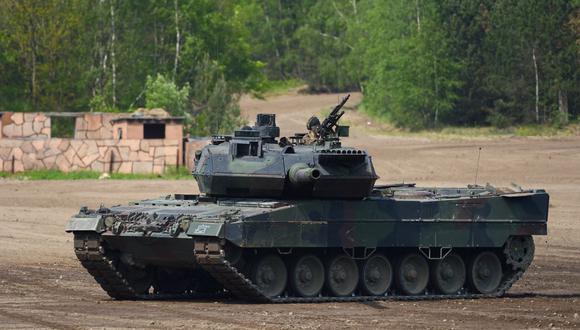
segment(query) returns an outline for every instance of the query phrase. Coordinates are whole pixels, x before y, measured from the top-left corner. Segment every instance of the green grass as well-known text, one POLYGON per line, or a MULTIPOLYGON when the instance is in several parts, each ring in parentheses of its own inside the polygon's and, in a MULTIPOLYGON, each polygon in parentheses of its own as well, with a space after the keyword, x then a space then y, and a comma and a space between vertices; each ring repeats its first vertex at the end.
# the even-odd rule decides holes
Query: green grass
POLYGON ((576 121, 562 127, 558 127, 549 124, 535 125, 537 124, 519 125, 503 128, 498 128, 490 126, 465 127, 455 126, 447 126, 431 129, 425 129, 414 131, 397 127, 391 123, 388 119, 368 115, 363 111, 359 110, 359 114, 362 118, 366 118, 374 124, 371 126, 363 126, 360 119, 355 123, 351 123, 352 126, 365 129, 374 133, 382 135, 417 137, 423 137, 435 139, 463 139, 515 137, 554 137, 575 136, 580 135, 580 122, 576 121))
MULTIPOLYGON (((21 172, 12 174, 5 172, 0 172, 0 178, 22 180, 95 180, 99 178, 102 173, 94 171, 79 171, 63 172, 56 170, 30 170, 32 171, 21 172)), ((164 174, 136 174, 114 173, 111 174, 109 179, 118 180, 143 180, 156 179, 175 180, 192 179, 191 173, 189 171, 186 167, 174 168, 176 167, 169 167, 164 174)))
POLYGON ((558 128, 550 125, 523 125, 504 128, 486 127, 444 127, 439 129, 425 130, 409 133, 411 134, 422 135, 445 138, 446 137, 452 138, 459 137, 469 138, 502 137, 548 137, 569 136, 578 135, 580 132, 580 126, 576 124, 572 124, 562 128, 558 128))
POLYGON ((264 97, 273 96, 284 94, 293 89, 299 88, 305 85, 304 81, 297 79, 290 79, 288 80, 271 80, 265 83, 265 88, 263 94, 264 97))
POLYGON ((489 138, 516 137, 560 137, 580 135, 580 125, 576 124, 569 125, 563 128, 558 128, 548 125, 524 125, 505 128, 485 127, 444 127, 436 129, 427 129, 416 131, 410 131, 382 123, 375 127, 367 127, 366 129, 380 135, 384 135, 414 137, 424 137, 434 139, 466 139, 489 138))

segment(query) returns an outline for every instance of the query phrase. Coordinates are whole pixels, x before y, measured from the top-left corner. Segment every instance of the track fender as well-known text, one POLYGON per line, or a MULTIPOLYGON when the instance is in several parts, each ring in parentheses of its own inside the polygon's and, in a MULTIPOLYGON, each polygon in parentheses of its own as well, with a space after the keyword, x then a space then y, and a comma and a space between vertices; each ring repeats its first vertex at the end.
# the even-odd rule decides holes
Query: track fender
POLYGON ((204 221, 200 220, 198 221, 193 221, 190 225, 187 231, 187 236, 192 236, 217 237, 224 238, 224 222, 216 222, 204 221))
POLYGON ((81 217, 75 216, 70 219, 65 228, 65 232, 93 232, 100 233, 105 231, 105 229, 103 221, 103 217, 100 215, 96 215, 92 216, 87 216, 81 217))

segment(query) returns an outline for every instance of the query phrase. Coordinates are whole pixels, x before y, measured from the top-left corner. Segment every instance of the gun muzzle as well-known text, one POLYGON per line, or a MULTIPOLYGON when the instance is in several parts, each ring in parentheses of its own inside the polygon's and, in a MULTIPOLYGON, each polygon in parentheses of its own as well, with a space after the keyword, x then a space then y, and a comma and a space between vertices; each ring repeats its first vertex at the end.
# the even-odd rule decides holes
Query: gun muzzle
POLYGON ((321 175, 320 170, 316 168, 310 168, 307 164, 301 163, 292 165, 288 172, 289 178, 291 183, 297 186, 308 184, 313 182, 319 179, 321 175))

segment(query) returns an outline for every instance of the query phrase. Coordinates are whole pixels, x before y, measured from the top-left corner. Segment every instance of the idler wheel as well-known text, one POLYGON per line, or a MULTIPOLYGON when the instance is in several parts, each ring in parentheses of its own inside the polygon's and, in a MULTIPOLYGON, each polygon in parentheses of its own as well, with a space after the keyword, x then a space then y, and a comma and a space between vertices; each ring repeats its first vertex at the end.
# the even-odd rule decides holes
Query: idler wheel
POLYGON ((365 294, 375 296, 380 296, 385 294, 392 284, 393 278, 393 270, 391 264, 387 258, 380 254, 375 254, 364 261, 361 273, 361 288, 365 294))
POLYGON ((317 256, 313 255, 304 255, 297 260, 292 267, 290 281, 292 288, 297 295, 303 297, 314 297, 319 294, 324 284, 324 279, 325 273, 323 264, 317 256))
POLYGON ((252 273, 252 281, 266 297, 276 297, 281 295, 286 287, 287 279, 287 269, 282 259, 278 255, 270 254, 259 258, 256 264, 254 265, 252 273))
POLYGON ((396 279, 399 290, 406 295, 416 295, 425 291, 429 278, 429 267, 427 262, 423 256, 417 253, 409 253, 400 259, 396 273, 396 279))
POLYGON ((514 270, 522 269, 526 269, 532 262, 534 257, 535 247, 534 242, 532 236, 510 236, 504 246, 504 254, 506 259, 506 263, 512 266, 514 270))
POLYGON ((352 294, 356 288, 359 280, 359 271, 356 262, 348 256, 343 254, 340 254, 333 257, 327 265, 326 280, 327 288, 333 296, 348 296, 352 294))
POLYGON ((474 258, 471 261, 468 268, 468 280, 471 287, 477 292, 484 294, 489 294, 496 291, 501 281, 503 275, 501 262, 496 254, 489 251, 485 251, 480 253, 474 258))
POLYGON ((458 292, 464 285, 466 277, 466 272, 465 265, 462 259, 459 255, 453 253, 440 260, 435 260, 431 265, 431 282, 437 291, 444 294, 453 294, 458 292))

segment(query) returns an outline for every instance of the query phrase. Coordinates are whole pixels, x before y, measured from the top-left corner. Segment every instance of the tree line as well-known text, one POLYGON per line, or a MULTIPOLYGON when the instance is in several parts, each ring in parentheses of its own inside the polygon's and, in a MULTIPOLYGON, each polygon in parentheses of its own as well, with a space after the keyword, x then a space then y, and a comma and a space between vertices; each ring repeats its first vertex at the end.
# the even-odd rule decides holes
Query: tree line
POLYGON ((413 129, 437 127, 443 125, 491 125, 499 127, 530 123, 562 125, 578 118, 580 101, 580 0, 245 0, 43 0, 2 0, 0 4, 0 111, 125 111, 140 106, 166 106, 174 115, 185 115, 193 124, 193 131, 198 134, 226 132, 238 123, 239 111, 237 101, 243 93, 262 93, 273 80, 302 79, 312 92, 359 90, 364 93, 363 110, 375 116, 385 118, 400 126, 413 129))

